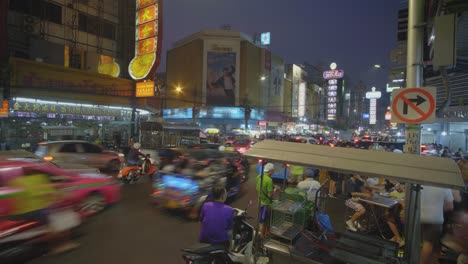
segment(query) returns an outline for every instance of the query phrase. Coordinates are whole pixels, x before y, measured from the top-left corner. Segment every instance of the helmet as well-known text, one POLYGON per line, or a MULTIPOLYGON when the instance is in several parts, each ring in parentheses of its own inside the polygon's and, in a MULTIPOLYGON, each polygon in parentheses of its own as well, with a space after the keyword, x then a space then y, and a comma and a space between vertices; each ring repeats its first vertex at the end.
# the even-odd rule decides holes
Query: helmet
POLYGON ((136 149, 140 149, 141 145, 141 144, 137 142, 138 143, 134 143, 133 147, 136 149))

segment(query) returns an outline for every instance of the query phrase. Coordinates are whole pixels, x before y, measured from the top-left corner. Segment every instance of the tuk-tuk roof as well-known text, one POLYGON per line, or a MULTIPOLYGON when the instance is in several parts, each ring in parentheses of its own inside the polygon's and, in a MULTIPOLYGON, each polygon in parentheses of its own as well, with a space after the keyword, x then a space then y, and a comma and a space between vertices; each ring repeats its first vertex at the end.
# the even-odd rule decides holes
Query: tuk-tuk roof
POLYGON ((385 178, 408 183, 427 185, 457 189, 464 188, 464 183, 460 170, 456 163, 452 159, 417 155, 349 148, 341 148, 318 145, 294 143, 269 140, 265 140, 253 145, 244 155, 248 157, 263 159, 269 161, 273 161, 308 166, 318 169, 326 169, 333 171, 351 174, 358 174, 362 176, 385 178))

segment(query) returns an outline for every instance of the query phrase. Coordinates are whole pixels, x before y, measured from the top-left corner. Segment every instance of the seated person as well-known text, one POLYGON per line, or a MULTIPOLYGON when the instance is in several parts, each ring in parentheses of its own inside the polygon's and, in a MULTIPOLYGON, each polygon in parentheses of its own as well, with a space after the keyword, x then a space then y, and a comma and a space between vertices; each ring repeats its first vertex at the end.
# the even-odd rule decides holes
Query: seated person
POLYGON ((400 247, 404 246, 404 241, 402 237, 400 232, 403 230, 403 222, 401 219, 401 212, 403 209, 403 205, 400 203, 395 206, 391 208, 386 210, 384 220, 387 228, 388 229, 383 232, 385 237, 389 239, 398 243, 400 247))
POLYGON ((232 207, 224 204, 227 198, 227 192, 223 185, 215 185, 212 190, 213 201, 207 202, 204 204, 200 212, 201 229, 200 231, 199 240, 201 243, 218 244, 224 245, 227 249, 229 246, 229 241, 232 235, 233 223, 233 214, 234 212, 232 207))
POLYGON ((297 189, 305 190, 307 193, 307 199, 310 201, 315 201, 316 194, 318 190, 319 190, 321 186, 319 182, 315 179, 318 175, 312 170, 307 170, 304 174, 305 179, 297 184, 297 189))
POLYGON ((357 198, 362 197, 371 197, 372 193, 370 189, 364 186, 364 182, 359 175, 353 175, 346 181, 346 185, 345 192, 352 197, 345 201, 346 206, 347 206, 355 211, 353 215, 350 220, 346 221, 348 228, 353 231, 358 231, 354 223, 360 218, 366 213, 366 209, 359 203, 357 198))

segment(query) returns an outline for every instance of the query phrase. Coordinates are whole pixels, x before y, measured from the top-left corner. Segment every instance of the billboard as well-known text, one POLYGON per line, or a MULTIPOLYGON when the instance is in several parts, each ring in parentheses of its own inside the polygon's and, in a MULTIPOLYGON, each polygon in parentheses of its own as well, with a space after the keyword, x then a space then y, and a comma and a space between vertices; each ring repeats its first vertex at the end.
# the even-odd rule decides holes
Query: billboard
POLYGON ((269 93, 270 110, 275 111, 282 112, 283 107, 284 85, 284 65, 282 60, 273 58, 272 61, 271 78, 269 78, 270 83, 269 86, 269 93))
POLYGON ((229 106, 234 106, 236 101, 236 95, 238 92, 238 81, 235 74, 236 70, 236 60, 237 52, 223 52, 207 51, 207 62, 206 105, 229 106))

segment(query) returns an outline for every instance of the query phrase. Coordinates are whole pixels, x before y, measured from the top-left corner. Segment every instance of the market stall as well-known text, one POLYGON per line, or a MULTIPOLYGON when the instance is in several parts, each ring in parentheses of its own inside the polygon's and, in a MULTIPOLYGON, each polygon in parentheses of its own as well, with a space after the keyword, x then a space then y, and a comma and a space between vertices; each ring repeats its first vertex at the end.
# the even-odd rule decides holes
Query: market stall
MULTIPOLYGON (((308 145, 268 140, 256 144, 244 155, 251 158, 261 159, 267 162, 278 162, 290 164, 294 164, 348 174, 358 174, 362 176, 381 178, 402 182, 408 185, 408 194, 406 198, 407 207, 405 236, 407 240, 404 257, 400 262, 407 263, 419 263, 419 248, 420 242, 418 233, 420 208, 419 206, 420 194, 423 185, 454 189, 464 189, 464 183, 459 169, 454 160, 408 154, 364 150, 348 148, 335 148, 317 145, 308 145)), ((291 255, 291 247, 287 251, 291 255)))

